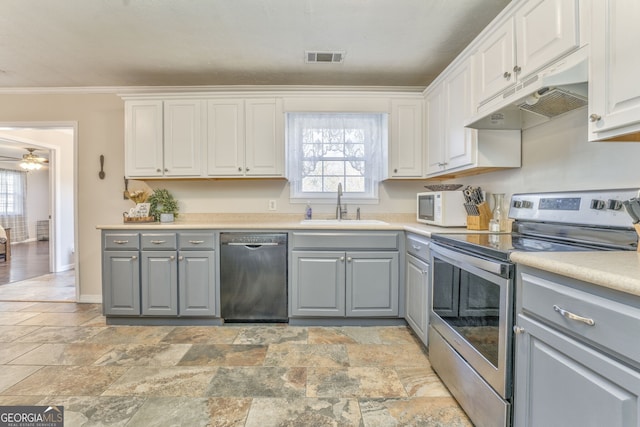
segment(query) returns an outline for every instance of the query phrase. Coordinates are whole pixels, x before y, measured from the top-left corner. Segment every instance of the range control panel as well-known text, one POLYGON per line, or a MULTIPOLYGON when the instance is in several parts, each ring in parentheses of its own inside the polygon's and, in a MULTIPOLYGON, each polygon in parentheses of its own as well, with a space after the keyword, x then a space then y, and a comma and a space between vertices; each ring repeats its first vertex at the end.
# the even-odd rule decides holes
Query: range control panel
POLYGON ((640 189, 617 189, 615 190, 601 190, 570 192, 538 193, 524 193, 514 194, 511 199, 509 211, 509 217, 518 220, 575 224, 614 227, 632 227, 632 220, 623 207, 623 201, 640 196, 640 189))

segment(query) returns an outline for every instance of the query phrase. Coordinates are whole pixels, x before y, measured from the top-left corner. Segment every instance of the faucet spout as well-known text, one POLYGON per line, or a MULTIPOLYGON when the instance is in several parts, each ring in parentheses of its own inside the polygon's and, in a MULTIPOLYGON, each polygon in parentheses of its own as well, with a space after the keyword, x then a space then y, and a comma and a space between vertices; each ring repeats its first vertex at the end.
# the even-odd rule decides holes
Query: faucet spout
POLYGON ((343 214, 347 213, 346 212, 346 207, 344 210, 341 203, 341 198, 343 194, 342 185, 341 181, 338 185, 337 194, 336 218, 338 220, 342 220, 343 214))

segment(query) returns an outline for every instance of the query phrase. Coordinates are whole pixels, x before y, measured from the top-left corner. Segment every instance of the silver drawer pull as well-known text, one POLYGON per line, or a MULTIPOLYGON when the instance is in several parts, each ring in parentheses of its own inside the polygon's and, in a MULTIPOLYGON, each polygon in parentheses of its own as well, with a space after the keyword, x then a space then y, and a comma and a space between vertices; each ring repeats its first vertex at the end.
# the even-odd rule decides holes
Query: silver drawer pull
POLYGON ((595 321, 593 319, 584 317, 578 315, 563 309, 556 305, 555 306, 554 304, 553 309, 561 315, 568 319, 584 323, 590 326, 594 326, 595 325, 595 321))
POLYGON ((118 244, 124 244, 128 243, 128 240, 114 240, 113 243, 118 244))
POLYGON ((155 244, 163 244, 167 242, 164 240, 151 240, 150 243, 155 244))
POLYGON ((421 246, 419 245, 412 245, 413 249, 417 251, 419 251, 421 248, 421 246))
POLYGON ((201 244, 205 242, 202 240, 190 240, 189 243, 192 244, 201 244))

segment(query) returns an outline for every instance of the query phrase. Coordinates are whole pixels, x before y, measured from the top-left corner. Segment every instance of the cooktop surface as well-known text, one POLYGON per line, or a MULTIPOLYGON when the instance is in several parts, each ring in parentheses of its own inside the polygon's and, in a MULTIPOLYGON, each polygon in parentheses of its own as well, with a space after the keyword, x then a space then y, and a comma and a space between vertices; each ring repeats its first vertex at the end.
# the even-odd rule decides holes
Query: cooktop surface
POLYGON ((554 251, 558 252, 567 251, 579 251, 598 250, 597 248, 548 240, 521 235, 517 233, 462 233, 458 234, 434 234, 431 236, 434 241, 450 246, 455 247, 479 254, 503 260, 509 260, 509 253, 515 250, 519 251, 532 252, 554 251))

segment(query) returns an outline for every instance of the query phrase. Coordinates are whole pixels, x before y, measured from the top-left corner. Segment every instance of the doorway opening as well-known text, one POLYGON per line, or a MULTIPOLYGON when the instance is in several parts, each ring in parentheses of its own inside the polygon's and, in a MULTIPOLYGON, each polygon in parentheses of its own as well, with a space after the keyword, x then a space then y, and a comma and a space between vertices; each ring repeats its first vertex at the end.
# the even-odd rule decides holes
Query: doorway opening
POLYGON ((22 235, 23 242, 11 244, 12 254, 5 267, 14 272, 11 283, 0 286, 0 300, 25 301, 78 301, 78 266, 76 261, 77 227, 76 178, 77 122, 57 122, 52 123, 0 123, 0 154, 5 161, 0 162, 0 167, 19 169, 19 161, 11 164, 12 152, 15 158, 21 159, 22 153, 33 152, 43 161, 40 171, 27 172, 31 190, 31 197, 26 206, 27 239, 22 235))

